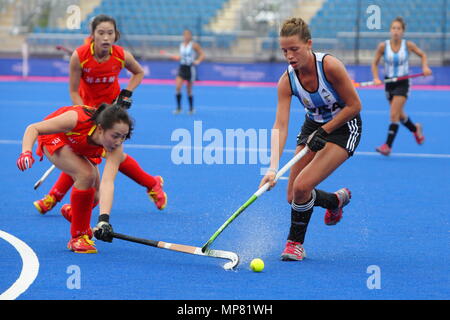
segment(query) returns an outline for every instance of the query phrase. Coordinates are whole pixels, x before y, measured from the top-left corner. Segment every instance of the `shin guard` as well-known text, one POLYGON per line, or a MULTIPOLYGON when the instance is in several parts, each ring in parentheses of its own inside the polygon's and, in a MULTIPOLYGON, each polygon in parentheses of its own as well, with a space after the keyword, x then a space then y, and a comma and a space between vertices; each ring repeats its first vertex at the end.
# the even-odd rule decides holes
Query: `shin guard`
POLYGON ((312 198, 307 203, 301 204, 296 204, 293 200, 291 207, 291 225, 288 240, 299 242, 303 244, 305 237, 308 225, 313 212, 314 203, 316 199, 315 193, 313 191, 312 198))

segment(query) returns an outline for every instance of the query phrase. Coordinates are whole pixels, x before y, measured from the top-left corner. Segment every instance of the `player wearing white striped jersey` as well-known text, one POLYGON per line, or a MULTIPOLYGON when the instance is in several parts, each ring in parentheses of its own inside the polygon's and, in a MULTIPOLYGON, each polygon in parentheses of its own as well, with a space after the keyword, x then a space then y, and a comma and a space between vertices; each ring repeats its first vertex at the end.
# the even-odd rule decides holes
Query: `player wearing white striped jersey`
POLYGON ((336 58, 330 55, 313 52, 311 36, 307 25, 301 18, 292 18, 284 22, 280 32, 280 47, 289 65, 288 70, 279 78, 277 111, 273 129, 278 132, 278 140, 272 137, 270 170, 261 181, 260 187, 269 181, 271 187, 275 186, 275 177, 288 135, 288 127, 292 97, 296 96, 306 111, 305 120, 297 140, 296 154, 308 145, 310 152, 291 167, 288 184, 287 200, 291 206, 291 225, 285 248, 281 256, 281 260, 302 260, 305 256, 303 245, 307 227, 315 205, 326 209, 324 221, 328 225, 333 225, 339 222, 342 217, 342 208, 349 203, 351 195, 347 188, 342 188, 332 194, 315 188, 352 155, 359 142, 361 135, 361 121, 360 117, 361 103, 353 84, 343 64, 336 58))
MULTIPOLYGON (((381 85, 383 82, 379 79, 378 67, 379 61, 383 56, 385 78, 390 78, 404 76, 409 74, 409 53, 412 52, 421 58, 422 71, 425 76, 433 74, 428 66, 426 54, 421 50, 411 41, 403 39, 404 32, 406 26, 404 21, 401 17, 397 17, 392 22, 390 28, 391 38, 379 44, 371 67, 375 85, 381 85)), ((412 132, 418 144, 423 144, 424 138, 422 130, 422 126, 418 123, 414 123, 404 111, 404 107, 409 93, 410 82, 409 79, 386 84, 385 89, 387 98, 390 104, 390 121, 387 138, 385 143, 376 149, 380 154, 387 156, 391 153, 393 143, 395 139, 399 126, 399 122, 412 132)))
POLYGON ((176 78, 176 97, 177 107, 174 113, 178 115, 181 111, 181 102, 182 96, 181 91, 184 81, 186 81, 186 85, 189 104, 189 114, 194 114, 193 93, 193 84, 196 79, 196 66, 202 62, 205 56, 201 46, 192 40, 192 34, 190 30, 186 29, 183 33, 184 40, 180 45, 180 54, 177 59, 180 63, 179 69, 176 78))
POLYGON ((391 40, 386 40, 385 43, 384 58, 384 62, 385 78, 391 78, 404 76, 408 75, 409 71, 409 62, 408 64, 409 57, 409 53, 406 39, 401 39, 398 50, 394 51, 391 44, 391 40))
POLYGON ((313 92, 309 91, 302 86, 299 78, 297 75, 297 70, 290 65, 288 67, 289 80, 292 92, 293 95, 297 97, 305 109, 307 117, 314 121, 321 123, 325 123, 329 121, 342 110, 345 105, 329 82, 326 79, 323 68, 323 60, 326 54, 313 52, 314 58, 316 65, 318 88, 313 92))

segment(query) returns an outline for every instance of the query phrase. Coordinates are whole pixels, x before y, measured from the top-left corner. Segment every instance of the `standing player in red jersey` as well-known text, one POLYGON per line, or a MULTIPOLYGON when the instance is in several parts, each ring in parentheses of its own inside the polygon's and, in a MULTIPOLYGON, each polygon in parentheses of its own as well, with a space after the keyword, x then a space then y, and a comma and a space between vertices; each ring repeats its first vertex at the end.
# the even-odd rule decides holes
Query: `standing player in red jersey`
MULTIPOLYGON (((133 90, 140 84, 144 76, 144 71, 133 55, 119 46, 114 44, 120 37, 115 21, 111 16, 99 15, 93 19, 91 26, 91 35, 92 41, 86 43, 75 50, 70 61, 70 84, 69 89, 71 99, 74 105, 84 105, 97 107, 102 103, 111 103, 115 101, 127 109, 131 106, 131 98, 133 90), (118 79, 120 72, 124 68, 133 73, 126 88, 121 90, 118 79)), ((126 155, 126 159, 120 164, 119 171, 147 189, 147 193, 158 209, 163 210, 167 203, 167 196, 162 188, 164 179, 160 176, 154 177, 145 172, 131 155, 126 155)), ((62 172, 60 176, 48 194, 42 199, 35 201, 34 205, 40 213, 44 214, 53 208, 64 196, 73 184, 72 176, 62 172)))
POLYGON ((123 142, 130 137, 133 127, 133 122, 124 108, 117 104, 113 105, 102 104, 98 109, 85 106, 70 106, 60 108, 48 116, 43 121, 29 125, 25 131, 22 143, 22 152, 17 161, 18 168, 23 171, 30 168, 35 162, 31 151, 36 140, 38 141, 37 154, 42 158, 44 154, 52 163, 72 179, 73 185, 70 200, 70 209, 65 216, 71 223, 71 237, 67 246, 70 250, 79 253, 98 253, 92 240, 93 232, 90 227, 91 216, 93 207, 100 201, 100 211, 99 222, 94 232, 97 239, 112 242, 112 228, 109 222, 109 216, 113 205, 114 181, 120 164, 126 161, 126 156, 123 152, 123 142), (104 153, 106 159, 101 182, 99 171, 96 164, 100 163, 104 153))

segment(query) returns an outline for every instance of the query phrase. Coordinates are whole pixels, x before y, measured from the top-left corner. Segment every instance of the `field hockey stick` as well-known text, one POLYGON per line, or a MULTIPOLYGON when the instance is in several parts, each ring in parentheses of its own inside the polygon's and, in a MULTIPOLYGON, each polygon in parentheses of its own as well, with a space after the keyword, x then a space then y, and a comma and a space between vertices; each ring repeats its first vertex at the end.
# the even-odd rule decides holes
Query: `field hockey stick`
MULTIPOLYGON (((415 74, 397 77, 389 78, 384 80, 383 83, 383 84, 396 82, 399 81, 417 77, 424 76, 424 74, 422 73, 417 73, 419 74, 415 74)), ((359 87, 370 86, 375 84, 374 81, 368 81, 366 82, 354 83, 355 87, 359 87)))
POLYGON ((226 270, 231 270, 237 267, 239 263, 239 258, 237 254, 233 252, 229 251, 219 250, 210 250, 206 253, 202 252, 201 248, 192 246, 171 243, 167 242, 138 238, 118 233, 113 233, 114 238, 146 245, 158 248, 170 250, 194 255, 205 256, 229 260, 223 267, 226 270))
POLYGON ((55 165, 53 165, 48 169, 47 169, 40 179, 34 184, 34 189, 36 190, 47 178, 55 168, 55 165))
MULTIPOLYGON (((210 238, 202 247, 202 252, 206 252, 212 243, 222 232, 229 224, 233 221, 247 208, 260 197, 263 193, 267 191, 269 187, 269 182, 267 182, 254 193, 242 206, 231 215, 229 219, 225 221, 225 222, 210 238)), ((285 165, 280 169, 276 175, 274 180, 276 181, 288 170, 298 161, 309 152, 309 148, 305 147, 297 154, 285 165)))
POLYGON ((59 51, 62 51, 70 55, 72 55, 73 51, 74 50, 71 50, 61 45, 57 45, 55 48, 59 51))
POLYGON ((173 60, 179 60, 179 56, 170 53, 165 50, 160 50, 159 53, 163 56, 169 58, 173 60))

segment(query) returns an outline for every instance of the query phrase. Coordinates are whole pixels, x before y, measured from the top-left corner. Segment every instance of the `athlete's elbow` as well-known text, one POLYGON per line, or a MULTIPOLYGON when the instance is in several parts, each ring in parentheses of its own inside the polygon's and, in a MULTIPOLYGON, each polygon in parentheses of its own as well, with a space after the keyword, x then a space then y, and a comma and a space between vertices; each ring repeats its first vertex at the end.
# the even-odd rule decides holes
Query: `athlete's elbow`
POLYGON ((353 117, 357 115, 361 112, 362 108, 362 106, 360 102, 356 102, 354 103, 348 104, 346 108, 348 110, 349 116, 353 117))
POLYGON ((361 102, 356 103, 354 104, 352 109, 354 110, 355 115, 359 114, 362 110, 362 107, 361 102))
POLYGON ((141 68, 140 69, 140 70, 135 74, 141 78, 144 78, 145 74, 145 70, 141 68))
POLYGON ((143 69, 142 69, 138 71, 133 73, 132 75, 132 79, 135 81, 139 82, 140 83, 143 79, 145 77, 145 73, 143 69))
POLYGON ((288 128, 288 124, 287 121, 279 121, 279 120, 275 122, 272 128, 272 130, 276 130, 277 132, 282 133, 287 132, 288 128))
POLYGON ((27 126, 24 133, 24 137, 28 137, 34 140, 41 134, 38 129, 36 123, 34 123, 27 126))

